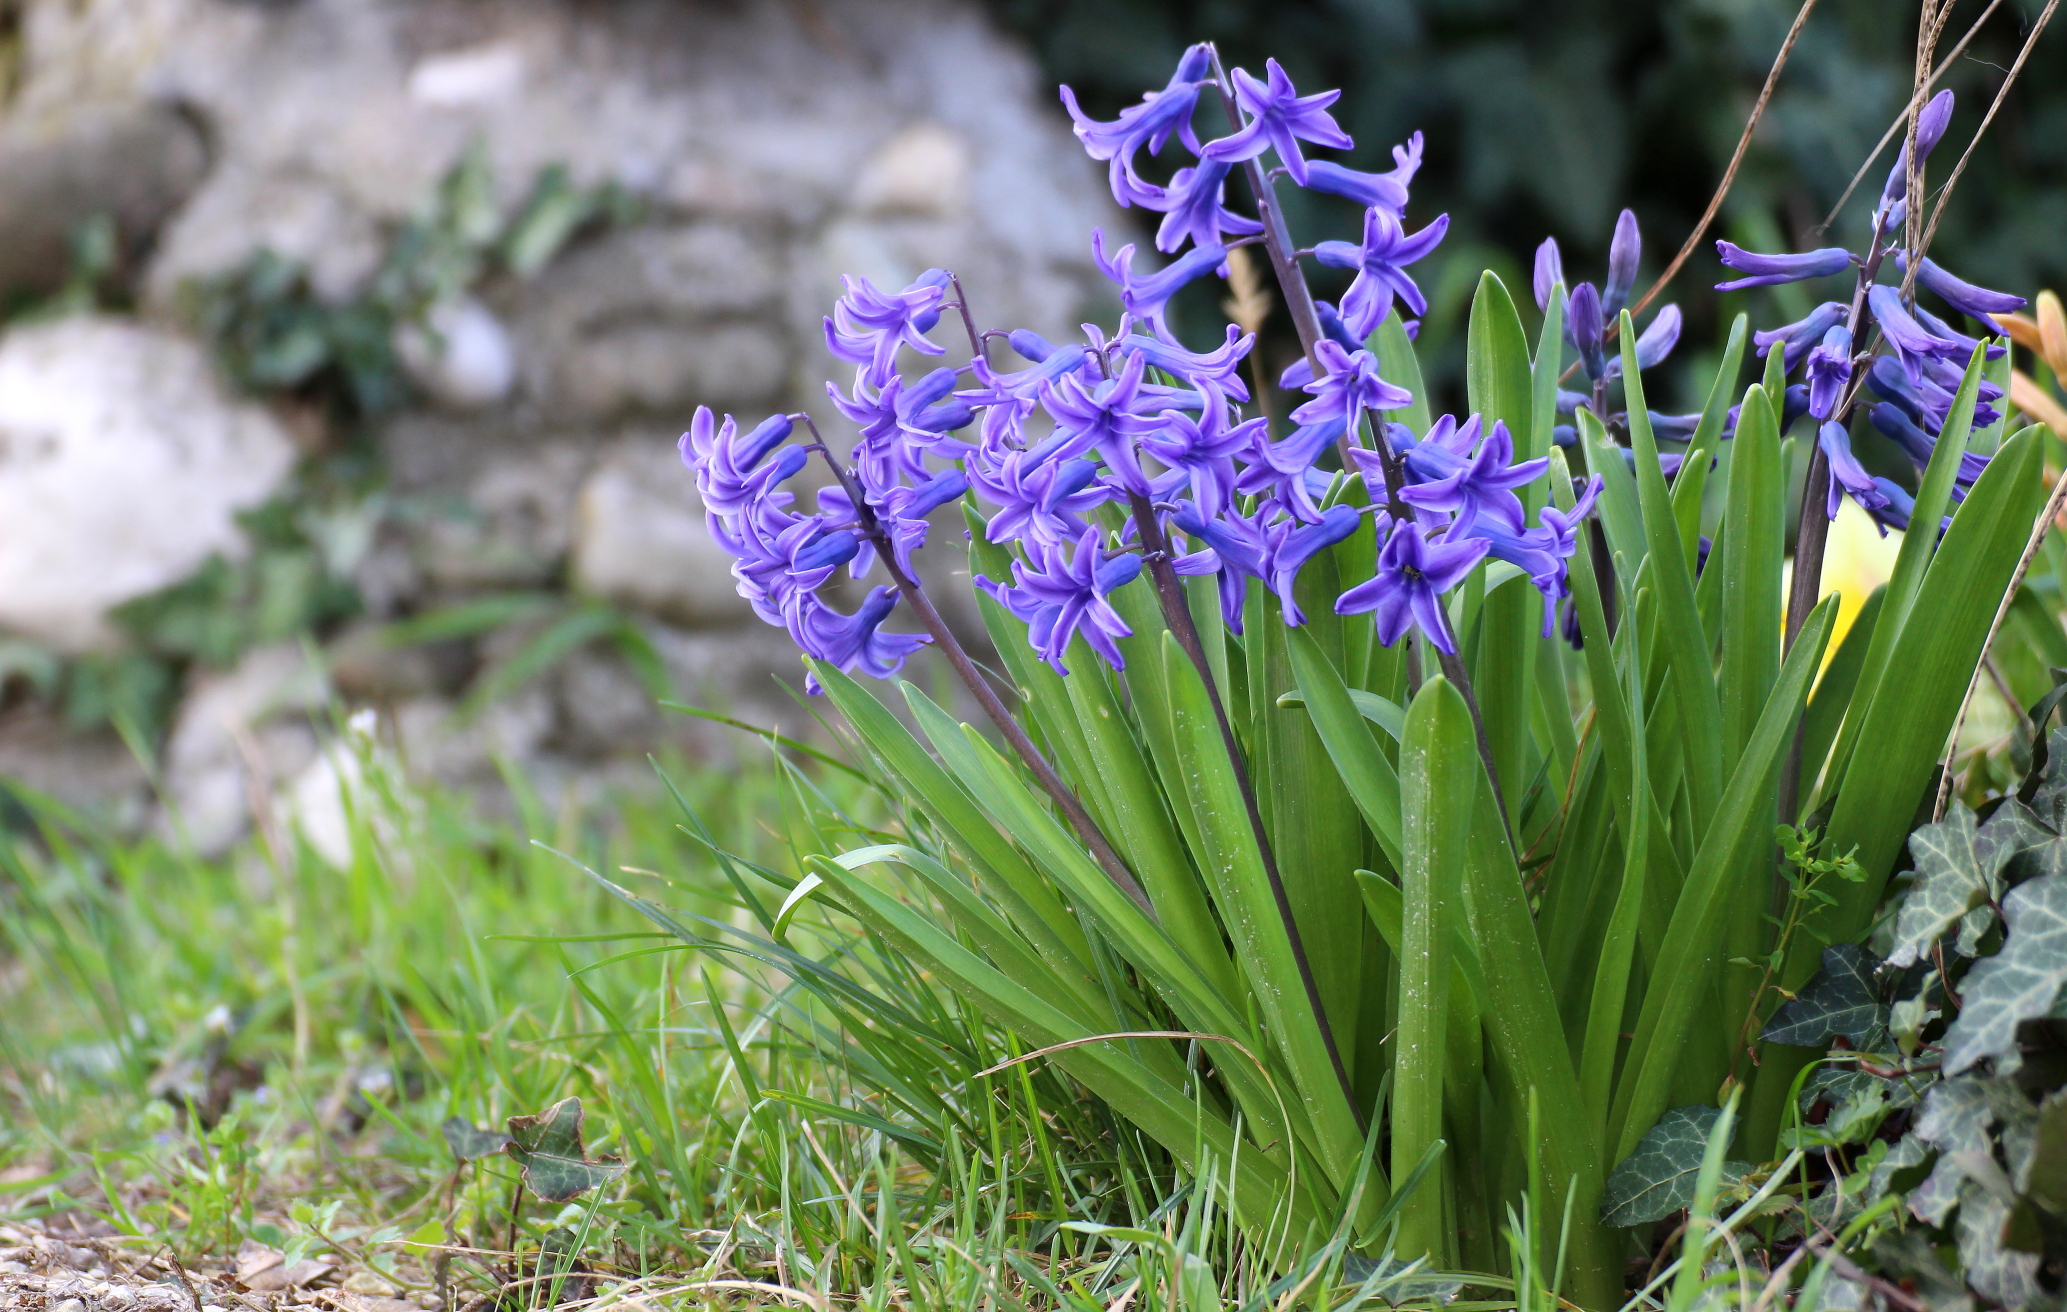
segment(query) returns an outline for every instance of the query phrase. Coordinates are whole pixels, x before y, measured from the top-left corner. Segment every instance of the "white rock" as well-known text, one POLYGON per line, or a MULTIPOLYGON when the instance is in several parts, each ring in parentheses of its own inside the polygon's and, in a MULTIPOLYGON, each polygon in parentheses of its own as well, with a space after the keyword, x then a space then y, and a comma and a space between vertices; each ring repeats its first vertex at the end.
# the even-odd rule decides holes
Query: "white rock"
POLYGON ((897 132, 865 162, 855 184, 852 203, 856 210, 869 214, 903 214, 941 218, 960 217, 968 208, 973 153, 965 136, 937 122, 920 122, 897 132))
POLYGON ((411 99, 423 105, 450 107, 484 104, 508 98, 520 89, 524 78, 524 55, 521 48, 508 43, 494 43, 421 60, 409 73, 408 90, 411 99))
POLYGON ((234 669, 223 673, 204 673, 194 679, 182 704, 165 751, 165 774, 169 786, 168 811, 158 826, 163 834, 180 837, 202 854, 220 854, 247 830, 254 806, 264 805, 276 785, 301 773, 318 755, 318 740, 305 715, 326 703, 331 692, 324 672, 294 643, 282 643, 248 652, 234 669))
POLYGON ((712 538, 691 476, 664 446, 653 452, 625 452, 601 463, 583 484, 576 503, 573 572, 576 585, 586 592, 655 612, 675 622, 691 625, 737 624, 751 617, 749 604, 738 595, 730 571, 732 559, 712 538))
POLYGON ((103 647, 116 637, 104 616, 108 607, 176 582, 215 551, 234 556, 244 545, 232 515, 268 496, 293 466, 295 450, 284 428, 263 408, 228 397, 200 346, 182 337, 131 322, 84 316, 15 330, 0 340, 0 626, 70 651, 103 647))
POLYGON ((506 399, 517 377, 517 359, 510 335, 493 312, 472 297, 460 296, 438 302, 427 311, 423 322, 397 325, 395 347, 412 378, 440 403, 458 410, 480 409, 506 399))

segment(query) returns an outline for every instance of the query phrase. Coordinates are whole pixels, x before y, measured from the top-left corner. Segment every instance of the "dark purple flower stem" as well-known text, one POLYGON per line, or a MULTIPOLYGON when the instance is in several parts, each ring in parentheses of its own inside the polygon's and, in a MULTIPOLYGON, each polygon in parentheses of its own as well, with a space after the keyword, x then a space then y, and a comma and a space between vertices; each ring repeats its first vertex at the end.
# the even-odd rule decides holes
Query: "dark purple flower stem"
POLYGON ((1283 925, 1310 1009, 1315 1017, 1342 1094, 1362 1124, 1363 1116, 1324 1006, 1310 961, 1264 824, 1252 782, 1184 592, 1172 563, 1172 555, 1151 501, 1144 495, 1130 492, 1131 510, 1165 622, 1195 667, 1208 694, 1227 755, 1239 787, 1278 915, 1283 925))
POLYGON ((903 599, 908 603, 953 669, 1074 829, 1105 873, 1152 920, 1157 919, 1152 903, 1115 848, 1080 801, 1041 754, 954 635, 923 589, 899 567, 891 542, 856 479, 829 451, 808 414, 799 414, 814 436, 810 449, 817 451, 842 485, 857 513, 861 534, 869 540, 903 599))
MULTIPOLYGON (((1324 336, 1312 295, 1297 258, 1297 249, 1284 218, 1268 171, 1258 156, 1245 162, 1244 168, 1264 229, 1264 244, 1307 359, 1316 377, 1322 376, 1315 349, 1324 336)), ((1439 653, 1442 672, 1459 690, 1470 711, 1482 760, 1505 823, 1507 814, 1477 699, 1463 663, 1454 653, 1439 653)), ((1384 457, 1388 497, 1396 521, 1412 524, 1412 517, 1397 495, 1404 484, 1404 468, 1380 433, 1377 444, 1384 457)), ((1215 46, 1212 67, 1223 108, 1233 129, 1239 131, 1245 126, 1224 65, 1215 46)), ((1338 443, 1343 469, 1350 469, 1348 429, 1338 443)))

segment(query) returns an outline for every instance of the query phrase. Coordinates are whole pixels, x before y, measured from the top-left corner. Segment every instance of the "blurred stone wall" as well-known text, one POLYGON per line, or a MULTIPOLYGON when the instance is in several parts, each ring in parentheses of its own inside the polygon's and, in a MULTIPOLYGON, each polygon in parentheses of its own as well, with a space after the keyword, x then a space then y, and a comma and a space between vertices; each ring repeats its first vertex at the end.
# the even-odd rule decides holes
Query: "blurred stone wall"
MULTIPOLYGON (((532 278, 497 274, 440 303, 402 348, 420 397, 374 431, 382 485, 326 558, 359 593, 361 616, 305 642, 266 645, 226 668, 188 667, 160 762, 173 809, 154 818, 204 847, 222 847, 263 803, 335 775, 324 708, 369 703, 412 766, 455 785, 487 785, 502 754, 542 778, 594 788, 670 744, 708 755, 737 749, 710 726, 661 713, 610 643, 589 643, 468 718, 453 713, 472 685, 548 618, 433 645, 393 646, 383 625, 506 593, 558 593, 615 604, 631 617, 683 695, 762 723, 807 723, 769 676, 797 670, 787 637, 752 620, 707 532, 673 443, 700 402, 753 421, 779 407, 828 412, 822 380, 840 376, 818 327, 845 271, 896 287, 932 264, 956 269, 986 323, 1059 332, 1102 306, 1086 239, 1111 206, 1031 60, 968 0, 19 0, 0 95, 0 290, 46 296, 66 277, 66 238, 96 214, 112 218, 133 309, 17 322, 0 337, 0 640, 62 660, 120 646, 107 609, 241 549, 233 517, 346 439, 292 398, 239 395, 224 382, 184 317, 182 289, 269 250, 305 266, 317 295, 342 302, 362 293, 397 231, 469 149, 484 149, 501 208, 517 207, 543 168, 561 164, 581 187, 615 183, 639 217, 577 239, 532 278)), ((144 774, 110 730, 68 730, 55 704, 16 677, 0 705, 0 775, 152 820, 144 774)))

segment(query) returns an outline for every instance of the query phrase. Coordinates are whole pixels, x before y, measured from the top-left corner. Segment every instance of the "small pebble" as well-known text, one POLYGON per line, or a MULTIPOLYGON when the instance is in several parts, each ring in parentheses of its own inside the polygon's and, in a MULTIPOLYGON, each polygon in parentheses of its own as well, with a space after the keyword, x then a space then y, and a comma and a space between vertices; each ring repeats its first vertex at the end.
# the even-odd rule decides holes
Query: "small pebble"
POLYGON ((83 1301, 77 1298, 70 1298, 64 1300, 56 1305, 54 1312, 87 1312, 86 1305, 83 1301))

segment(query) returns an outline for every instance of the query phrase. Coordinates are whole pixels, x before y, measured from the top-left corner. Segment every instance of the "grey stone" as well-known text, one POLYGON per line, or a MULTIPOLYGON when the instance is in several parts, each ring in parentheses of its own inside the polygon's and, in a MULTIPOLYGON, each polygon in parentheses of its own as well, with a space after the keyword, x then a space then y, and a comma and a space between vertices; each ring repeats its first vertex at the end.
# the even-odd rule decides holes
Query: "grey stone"
POLYGON ((397 326, 396 350, 413 380, 434 400, 456 410, 473 410, 496 404, 509 396, 517 376, 516 350, 508 332, 491 310, 472 297, 460 296, 437 302, 426 311, 421 323, 410 322, 397 326))
POLYGON ((635 414, 686 413, 700 403, 722 409, 758 406, 773 410, 790 378, 791 354, 782 331, 756 322, 724 322, 700 326, 648 320, 617 323, 576 339, 554 357, 548 404, 557 412, 588 419, 612 419, 635 414))
POLYGON ((108 647, 117 639, 104 614, 111 606, 182 579, 214 552, 236 555, 245 543, 232 518, 237 510, 263 500, 290 471, 296 452, 284 428, 262 407, 228 397, 200 346, 182 336, 138 323, 98 317, 80 317, 15 329, 0 340, 0 626, 66 651, 108 647))
POLYGON ((194 124, 171 107, 138 100, 108 104, 85 104, 12 116, 0 129, 0 226, 0 289, 42 292, 53 290, 69 272, 68 238, 79 224, 99 214, 112 218, 126 250, 139 250, 201 181, 208 161, 204 143, 194 124))
POLYGON ((282 643, 249 651, 232 670, 193 675, 165 750, 163 772, 168 791, 166 812, 159 819, 159 829, 207 855, 221 854, 245 832, 256 809, 268 805, 276 786, 300 773, 317 757, 320 739, 309 717, 327 703, 332 692, 321 666, 312 663, 298 644, 282 643))
POLYGON ((149 775, 132 751, 111 728, 82 734, 71 729, 55 710, 29 703, 0 714, 0 779, 18 783, 76 809, 97 816, 118 832, 132 832, 141 826, 148 806, 149 775))
POLYGON ((690 472, 683 468, 670 444, 630 443, 600 460, 583 485, 576 502, 572 573, 576 586, 591 594, 650 611, 681 625, 735 625, 751 617, 750 607, 737 593, 731 573, 732 559, 712 538, 690 472))
POLYGON ((486 466, 473 479, 460 503, 443 505, 422 524, 415 548, 418 567, 430 583, 450 591, 496 587, 539 588, 558 582, 572 537, 574 499, 589 455, 572 443, 554 443, 511 454, 486 466))

